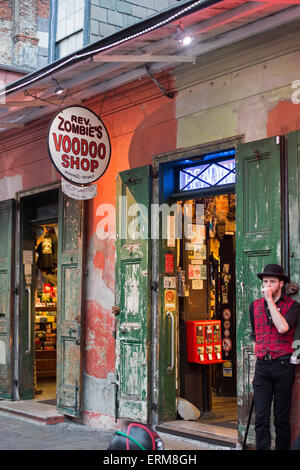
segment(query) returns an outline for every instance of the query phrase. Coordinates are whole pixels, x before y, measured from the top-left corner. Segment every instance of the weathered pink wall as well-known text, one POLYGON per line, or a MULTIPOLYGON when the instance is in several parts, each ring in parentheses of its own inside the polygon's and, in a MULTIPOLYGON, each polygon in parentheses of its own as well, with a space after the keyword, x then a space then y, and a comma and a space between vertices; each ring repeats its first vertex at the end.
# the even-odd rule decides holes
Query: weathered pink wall
POLYGON ((35 122, 22 130, 16 129, 8 131, 5 136, 1 136, 0 143, 0 200, 15 197, 15 193, 22 190, 26 190, 59 181, 59 176, 51 162, 48 155, 46 139, 47 133, 47 122, 39 123, 35 122))
MULTIPOLYGON (((115 346, 113 335, 115 324, 115 319, 111 312, 111 308, 114 303, 115 277, 115 242, 114 237, 115 219, 107 229, 113 238, 102 240, 97 235, 97 228, 103 219, 104 214, 100 214, 101 204, 111 204, 115 209, 116 193, 116 177, 118 172, 139 166, 151 164, 153 155, 176 149, 176 135, 175 102, 163 96, 152 82, 144 80, 136 84, 132 84, 113 92, 102 102, 103 97, 90 102, 87 106, 98 113, 101 108, 101 117, 110 134, 112 149, 112 157, 108 169, 97 185, 99 195, 88 203, 88 218, 87 255, 88 275, 86 283, 84 350, 85 388, 89 389, 89 383, 93 384, 94 389, 98 390, 97 394, 86 396, 84 422, 93 426, 114 425, 112 418, 113 413, 114 387, 110 382, 114 380, 115 346)), ((166 88, 173 87, 168 75, 163 75, 160 79, 166 88)))
POLYGON ((5 86, 23 77, 25 74, 14 72, 9 70, 1 69, 0 70, 0 89, 4 86, 5 86))
POLYGON ((270 137, 278 135, 283 135, 296 130, 300 130, 300 105, 287 100, 283 100, 278 102, 268 113, 267 130, 267 136, 270 137))

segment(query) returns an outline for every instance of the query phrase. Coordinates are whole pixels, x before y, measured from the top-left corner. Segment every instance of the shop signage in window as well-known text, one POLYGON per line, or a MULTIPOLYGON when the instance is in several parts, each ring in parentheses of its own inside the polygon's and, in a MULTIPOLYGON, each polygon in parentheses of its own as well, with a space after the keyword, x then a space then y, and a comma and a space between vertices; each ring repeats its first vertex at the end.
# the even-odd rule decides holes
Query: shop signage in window
POLYGON ((174 255, 171 253, 166 253, 165 256, 165 273, 172 274, 174 271, 174 255))
POLYGON ((59 111, 53 118, 49 127, 48 134, 48 148, 49 154, 54 165, 58 172, 69 182, 81 186, 87 186, 97 181, 105 172, 109 164, 111 153, 111 146, 109 136, 104 124, 101 120, 94 112, 87 108, 82 106, 69 106, 59 111))

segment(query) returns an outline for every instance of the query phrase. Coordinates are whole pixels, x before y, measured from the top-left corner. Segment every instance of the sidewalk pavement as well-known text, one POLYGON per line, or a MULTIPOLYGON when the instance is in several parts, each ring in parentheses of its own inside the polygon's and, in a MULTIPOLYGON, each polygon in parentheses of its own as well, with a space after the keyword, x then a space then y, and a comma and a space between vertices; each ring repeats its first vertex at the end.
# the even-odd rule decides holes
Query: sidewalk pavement
MULTIPOLYGON (((3 413, 0 413, 0 450, 106 450, 115 431, 108 431, 66 421, 66 422, 50 425, 30 421, 30 420, 3 413)), ((212 446, 159 433, 165 445, 166 450, 221 450, 222 448, 212 446)))

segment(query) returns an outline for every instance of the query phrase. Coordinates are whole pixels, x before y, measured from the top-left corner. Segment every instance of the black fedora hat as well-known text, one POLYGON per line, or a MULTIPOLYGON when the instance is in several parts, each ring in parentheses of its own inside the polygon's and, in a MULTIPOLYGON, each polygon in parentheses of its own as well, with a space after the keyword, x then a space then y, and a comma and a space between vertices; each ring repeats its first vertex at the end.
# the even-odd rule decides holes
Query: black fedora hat
POLYGON ((266 276, 270 276, 278 278, 280 280, 284 280, 285 282, 289 282, 289 278, 288 276, 284 274, 282 266, 281 266, 277 264, 269 264, 264 267, 264 269, 262 273, 258 273, 257 275, 261 280, 266 276))

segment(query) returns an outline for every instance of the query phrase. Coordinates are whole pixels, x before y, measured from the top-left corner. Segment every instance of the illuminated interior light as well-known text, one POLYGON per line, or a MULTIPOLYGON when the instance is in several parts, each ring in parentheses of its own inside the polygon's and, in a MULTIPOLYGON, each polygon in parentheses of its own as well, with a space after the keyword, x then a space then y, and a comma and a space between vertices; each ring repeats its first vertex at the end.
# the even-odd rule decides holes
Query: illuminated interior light
POLYGON ((193 40, 192 36, 188 35, 184 35, 181 39, 180 42, 181 42, 183 46, 187 46, 190 45, 193 40))

